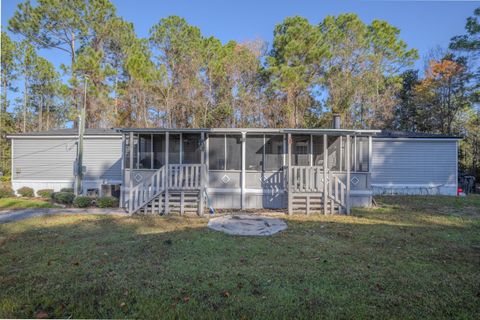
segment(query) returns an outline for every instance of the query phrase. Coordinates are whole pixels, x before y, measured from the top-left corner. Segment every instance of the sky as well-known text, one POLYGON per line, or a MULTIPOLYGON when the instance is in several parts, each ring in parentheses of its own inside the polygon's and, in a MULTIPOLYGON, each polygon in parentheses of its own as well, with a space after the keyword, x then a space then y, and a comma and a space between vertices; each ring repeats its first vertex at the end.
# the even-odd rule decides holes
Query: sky
MULTIPOLYGON (((402 31, 400 36, 410 47, 418 50, 421 57, 425 56, 432 49, 438 46, 446 48, 452 36, 465 33, 466 18, 472 14, 475 8, 480 6, 480 2, 472 1, 426 1, 384 0, 375 1, 363 0, 295 0, 240 0, 234 1, 222 0, 111 0, 117 8, 117 14, 129 22, 133 22, 138 36, 147 37, 150 28, 162 18, 171 15, 177 15, 186 19, 189 23, 199 27, 204 36, 215 36, 225 43, 230 40, 242 41, 260 38, 271 44, 274 26, 289 16, 299 15, 307 18, 313 24, 319 23, 326 15, 337 15, 343 13, 356 13, 364 22, 369 23, 375 19, 385 20, 402 31)), ((1 19, 2 29, 6 27, 21 0, 1 0, 1 19)), ((58 66, 62 63, 68 64, 68 56, 63 52, 53 49, 40 51, 40 54, 58 66)), ((420 58, 414 66, 423 70, 424 60, 420 58)), ((14 40, 20 38, 13 36, 14 40)))

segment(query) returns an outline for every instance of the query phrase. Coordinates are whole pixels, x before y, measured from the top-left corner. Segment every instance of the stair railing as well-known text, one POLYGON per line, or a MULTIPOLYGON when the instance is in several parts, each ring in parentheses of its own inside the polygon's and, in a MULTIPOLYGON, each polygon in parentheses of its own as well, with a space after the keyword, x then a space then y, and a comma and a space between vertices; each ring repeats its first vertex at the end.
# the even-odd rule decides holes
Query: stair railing
POLYGON ((161 193, 165 190, 165 174, 164 176, 165 169, 165 165, 159 169, 153 174, 145 181, 132 188, 129 207, 129 213, 132 214, 136 212, 161 193))

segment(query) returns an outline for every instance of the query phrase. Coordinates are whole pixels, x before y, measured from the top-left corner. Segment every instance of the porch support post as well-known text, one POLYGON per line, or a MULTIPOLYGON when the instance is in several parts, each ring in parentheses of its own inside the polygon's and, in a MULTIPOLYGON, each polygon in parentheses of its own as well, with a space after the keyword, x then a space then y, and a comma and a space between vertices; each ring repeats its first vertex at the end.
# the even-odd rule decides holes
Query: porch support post
POLYGON ((323 213, 327 215, 327 206, 328 198, 327 191, 328 193, 327 183, 327 179, 328 159, 328 151, 327 142, 328 144, 327 136, 325 133, 323 136, 323 213))
POLYGON ((164 211, 165 215, 169 215, 169 134, 168 130, 165 134, 165 168, 164 172, 165 176, 165 196, 164 211))
POLYGON ((129 206, 129 212, 130 214, 133 210, 133 163, 134 155, 133 157, 134 147, 133 149, 134 139, 133 140, 134 135, 133 132, 130 132, 129 135, 129 169, 130 173, 129 186, 129 198, 128 202, 129 206))
POLYGON ((350 178, 351 162, 350 158, 351 154, 351 142, 350 137, 351 136, 347 135, 346 148, 346 168, 347 172, 346 179, 346 214, 349 215, 350 213, 350 178))
POLYGON ((288 133, 287 140, 288 157, 287 172, 288 193, 288 213, 290 216, 293 212, 293 198, 292 189, 293 191, 292 184, 292 138, 291 133, 288 133))
POLYGON ((246 205, 246 196, 245 191, 246 187, 246 183, 245 179, 246 175, 245 169, 246 165, 245 161, 246 157, 246 132, 242 132, 241 143, 241 158, 242 156, 241 163, 241 209, 245 211, 246 205))
POLYGON ((371 188, 371 184, 372 160, 372 150, 373 146, 372 143, 373 141, 372 136, 369 136, 368 141, 368 165, 367 184, 367 189, 369 189, 371 188))
POLYGON ((207 173, 205 163, 205 153, 206 149, 205 134, 204 132, 201 132, 201 158, 200 179, 200 193, 199 200, 200 202, 198 206, 198 214, 201 216, 205 215, 204 214, 205 193, 205 189, 207 173))
POLYGON ((120 203, 120 207, 124 208, 125 207, 124 203, 125 181, 125 135, 122 131, 122 145, 121 150, 122 154, 121 159, 121 171, 122 175, 121 182, 120 203))

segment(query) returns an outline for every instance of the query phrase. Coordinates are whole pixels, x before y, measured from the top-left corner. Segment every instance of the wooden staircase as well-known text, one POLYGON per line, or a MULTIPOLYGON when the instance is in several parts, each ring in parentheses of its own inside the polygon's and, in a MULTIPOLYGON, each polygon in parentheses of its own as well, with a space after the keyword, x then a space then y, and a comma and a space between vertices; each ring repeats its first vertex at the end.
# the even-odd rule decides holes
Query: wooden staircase
POLYGON ((132 188, 128 202, 129 213, 160 214, 179 213, 177 214, 194 213, 203 214, 203 206, 204 200, 202 195, 204 191, 204 180, 205 170, 204 165, 198 164, 191 164, 187 165, 181 164, 172 164, 161 168, 154 173, 151 177, 144 182, 132 188))
POLYGON ((290 179, 288 187, 289 197, 289 214, 294 213, 304 213, 308 215, 313 212, 328 214, 346 214, 349 210, 348 198, 349 198, 347 185, 341 181, 339 177, 328 169, 324 171, 323 167, 317 166, 293 166, 288 170, 291 170, 289 177, 290 179))

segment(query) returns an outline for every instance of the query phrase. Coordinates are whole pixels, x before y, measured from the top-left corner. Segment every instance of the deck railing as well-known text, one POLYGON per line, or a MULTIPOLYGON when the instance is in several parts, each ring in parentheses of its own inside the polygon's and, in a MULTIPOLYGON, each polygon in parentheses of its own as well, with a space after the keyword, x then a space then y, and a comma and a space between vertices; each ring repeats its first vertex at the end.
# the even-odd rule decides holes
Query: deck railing
POLYGON ((202 164, 170 164, 168 172, 168 185, 169 189, 182 190, 197 190, 201 188, 202 168, 202 164))
POLYGON ((129 204, 129 212, 134 213, 140 209, 155 197, 165 190, 165 167, 161 167, 151 176, 145 181, 133 187, 130 193, 129 204))
POLYGON ((346 211, 347 205, 347 187, 345 183, 341 181, 337 174, 334 173, 328 169, 324 173, 324 168, 321 166, 290 166, 291 174, 291 178, 289 191, 295 194, 310 193, 318 193, 323 195, 327 202, 330 202, 330 209, 333 210, 335 203, 342 209, 340 210, 346 211))

